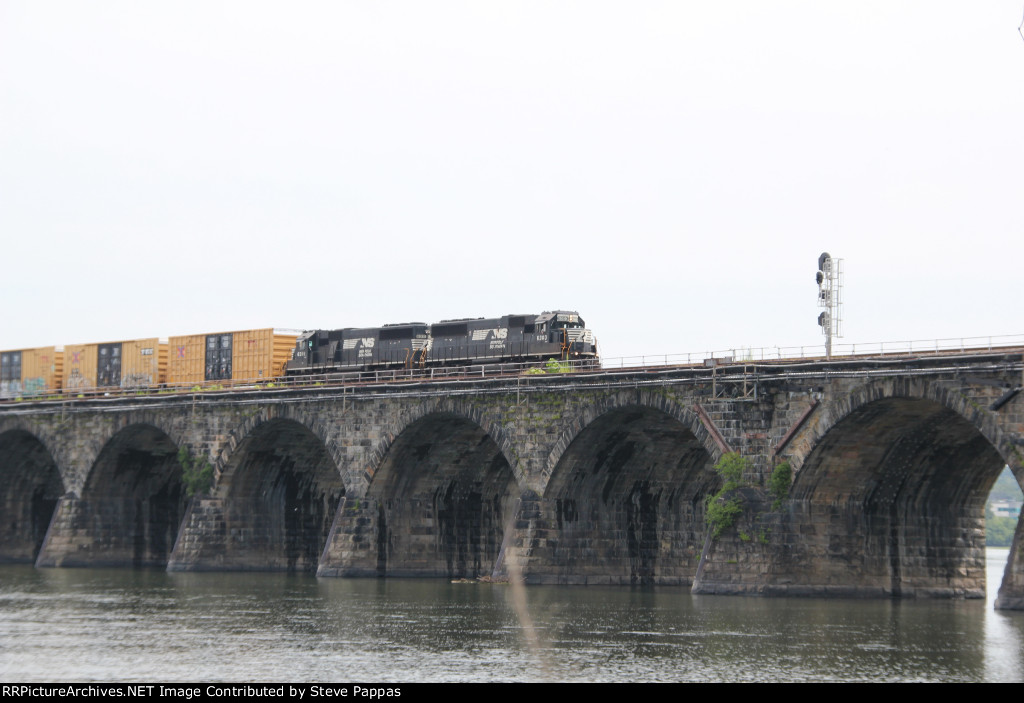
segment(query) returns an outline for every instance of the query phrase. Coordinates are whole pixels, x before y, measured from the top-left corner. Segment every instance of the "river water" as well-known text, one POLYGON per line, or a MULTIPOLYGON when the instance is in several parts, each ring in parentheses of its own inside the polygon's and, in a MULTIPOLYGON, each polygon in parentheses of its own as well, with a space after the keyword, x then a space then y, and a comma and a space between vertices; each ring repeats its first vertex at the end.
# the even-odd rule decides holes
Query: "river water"
POLYGON ((301 575, 216 573, 188 574, 122 569, 35 569, 23 566, 0 566, 0 678, 5 682, 56 681, 294 681, 299 682, 546 681, 1024 681, 1024 612, 993 611, 992 605, 1008 552, 989 549, 988 601, 910 601, 693 596, 683 588, 543 587, 451 583, 441 580, 318 579, 301 575))

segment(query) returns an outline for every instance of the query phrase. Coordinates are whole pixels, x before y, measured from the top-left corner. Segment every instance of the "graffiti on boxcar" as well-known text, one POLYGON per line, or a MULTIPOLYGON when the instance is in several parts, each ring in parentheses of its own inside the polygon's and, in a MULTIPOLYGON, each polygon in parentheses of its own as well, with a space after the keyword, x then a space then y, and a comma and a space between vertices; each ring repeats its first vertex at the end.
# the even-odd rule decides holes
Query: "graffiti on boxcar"
POLYGON ((72 368, 64 381, 64 387, 67 389, 83 389, 93 387, 91 381, 82 374, 79 368, 72 368))
POLYGON ((136 373, 123 374, 120 384, 122 388, 132 388, 147 387, 156 385, 152 374, 136 373))
POLYGON ((24 378, 24 395, 30 395, 39 394, 46 390, 46 383, 44 377, 24 378))

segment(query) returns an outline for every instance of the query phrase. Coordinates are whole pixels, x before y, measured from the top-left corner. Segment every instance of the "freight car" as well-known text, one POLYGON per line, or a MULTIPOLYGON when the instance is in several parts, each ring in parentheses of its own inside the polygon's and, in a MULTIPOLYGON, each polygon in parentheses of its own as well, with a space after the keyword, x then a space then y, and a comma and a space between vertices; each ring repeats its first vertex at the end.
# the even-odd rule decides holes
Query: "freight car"
POLYGON ((274 329, 259 329, 242 331, 101 343, 81 344, 0 352, 0 399, 40 396, 64 391, 76 394, 160 388, 184 388, 211 382, 221 385, 237 382, 266 381, 281 377, 295 345, 296 334, 274 329))
POLYGON ((63 388, 72 391, 93 389, 130 388, 140 389, 154 387, 164 382, 167 360, 167 342, 156 338, 94 344, 77 344, 64 346, 63 388))
POLYGON ((0 352, 0 399, 17 397, 25 395, 39 395, 61 389, 63 361, 63 349, 56 347, 36 348, 0 352))
POLYGON ((287 367, 288 376, 341 371, 392 368, 419 368, 429 366, 456 366, 486 363, 545 361, 551 359, 597 361, 597 351, 593 335, 576 311, 553 311, 540 314, 507 315, 499 318, 473 318, 446 320, 432 324, 417 322, 385 325, 379 328, 353 328, 306 331, 298 338, 292 358, 287 367))
POLYGON ((172 337, 168 338, 169 358, 166 379, 168 385, 189 385, 207 382, 250 381, 267 381, 284 375, 284 369, 290 357, 296 338, 295 334, 269 328, 263 329, 172 337))

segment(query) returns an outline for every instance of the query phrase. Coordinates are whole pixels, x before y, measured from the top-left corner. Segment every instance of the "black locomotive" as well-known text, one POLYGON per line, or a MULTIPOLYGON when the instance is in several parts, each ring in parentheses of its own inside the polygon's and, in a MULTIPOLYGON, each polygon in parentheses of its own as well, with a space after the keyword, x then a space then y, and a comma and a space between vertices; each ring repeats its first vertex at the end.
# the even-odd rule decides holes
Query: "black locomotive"
POLYGON ((484 363, 545 361, 550 359, 571 360, 597 360, 597 352, 593 335, 576 311, 553 311, 535 315, 507 315, 500 318, 474 318, 447 320, 432 324, 418 322, 386 325, 379 328, 352 328, 308 331, 299 336, 292 359, 287 366, 287 374, 292 375, 386 368, 419 368, 431 366, 460 366, 484 363))

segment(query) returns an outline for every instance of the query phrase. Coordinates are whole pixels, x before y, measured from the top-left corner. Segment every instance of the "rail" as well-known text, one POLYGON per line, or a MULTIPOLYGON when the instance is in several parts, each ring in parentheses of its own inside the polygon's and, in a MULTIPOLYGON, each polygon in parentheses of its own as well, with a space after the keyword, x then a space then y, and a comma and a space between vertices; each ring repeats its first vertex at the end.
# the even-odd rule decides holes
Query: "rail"
MULTIPOLYGON (((640 368, 700 364, 712 359, 724 363, 734 363, 803 360, 822 360, 826 359, 825 344, 795 346, 737 347, 700 352, 615 357, 602 359, 602 368, 640 368)), ((1002 348, 1024 347, 1024 334, 968 337, 843 344, 833 344, 831 359, 880 355, 907 354, 940 354, 952 352, 991 351, 1002 348)))
MULTIPOLYGON (((525 379, 536 377, 551 379, 568 374, 605 374, 618 372, 653 371, 688 368, 694 372, 721 370, 720 381, 754 378, 745 366, 757 363, 797 364, 826 361, 823 345, 793 347, 734 348, 710 352, 606 358, 598 362, 592 359, 549 362, 514 362, 475 364, 466 366, 413 369, 398 368, 310 374, 269 380, 263 379, 223 381, 183 384, 162 384, 144 387, 82 388, 29 392, 7 391, 0 400, 0 405, 26 401, 68 401, 104 398, 124 398, 146 396, 210 394, 227 391, 265 391, 303 388, 389 385, 460 382, 482 379, 525 379)), ((942 356, 955 353, 988 352, 1024 348, 1024 335, 951 338, 941 340, 886 342, 834 346, 830 362, 853 361, 876 358, 895 360, 911 353, 916 357, 942 356)), ((783 375, 791 376, 793 369, 783 375)))

